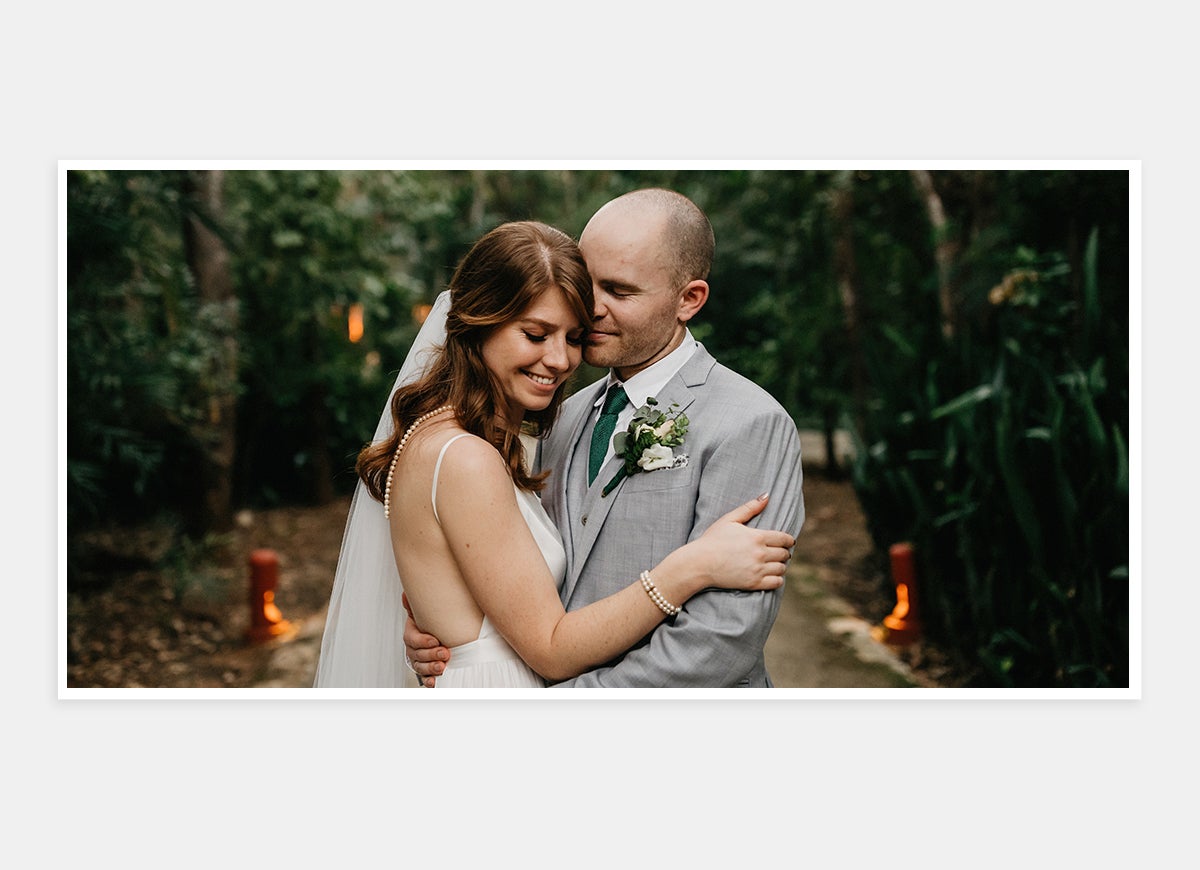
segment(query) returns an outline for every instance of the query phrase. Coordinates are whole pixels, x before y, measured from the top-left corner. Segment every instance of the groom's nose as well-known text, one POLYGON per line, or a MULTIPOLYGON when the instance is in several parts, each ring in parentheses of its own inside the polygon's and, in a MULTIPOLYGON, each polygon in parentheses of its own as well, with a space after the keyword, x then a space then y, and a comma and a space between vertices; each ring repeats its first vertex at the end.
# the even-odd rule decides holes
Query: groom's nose
POLYGON ((603 301, 604 293, 600 288, 595 288, 594 293, 593 316, 593 323, 598 322, 604 318, 608 313, 603 301))

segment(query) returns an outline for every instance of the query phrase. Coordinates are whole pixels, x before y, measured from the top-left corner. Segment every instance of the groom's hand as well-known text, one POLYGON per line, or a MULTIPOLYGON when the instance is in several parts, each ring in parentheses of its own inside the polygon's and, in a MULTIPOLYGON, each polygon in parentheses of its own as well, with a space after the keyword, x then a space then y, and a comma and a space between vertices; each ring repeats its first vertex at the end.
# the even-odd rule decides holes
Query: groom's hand
POLYGON ((406 657, 423 687, 431 688, 435 687, 435 678, 443 672, 450 657, 450 650, 441 645, 438 638, 420 631, 416 624, 406 595, 402 593, 402 603, 408 615, 406 621, 403 634, 406 657))

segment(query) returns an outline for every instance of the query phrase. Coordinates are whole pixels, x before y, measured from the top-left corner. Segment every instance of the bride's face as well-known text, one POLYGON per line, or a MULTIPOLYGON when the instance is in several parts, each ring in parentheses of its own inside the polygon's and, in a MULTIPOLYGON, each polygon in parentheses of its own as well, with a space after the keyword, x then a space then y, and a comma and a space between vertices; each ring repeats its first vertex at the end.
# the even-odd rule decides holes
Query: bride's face
POLYGON ((500 384, 508 403, 507 419, 510 424, 518 424, 526 412, 546 409, 556 392, 581 363, 585 328, 577 319, 562 290, 557 287, 548 287, 515 319, 497 327, 482 345, 482 356, 485 364, 500 384))

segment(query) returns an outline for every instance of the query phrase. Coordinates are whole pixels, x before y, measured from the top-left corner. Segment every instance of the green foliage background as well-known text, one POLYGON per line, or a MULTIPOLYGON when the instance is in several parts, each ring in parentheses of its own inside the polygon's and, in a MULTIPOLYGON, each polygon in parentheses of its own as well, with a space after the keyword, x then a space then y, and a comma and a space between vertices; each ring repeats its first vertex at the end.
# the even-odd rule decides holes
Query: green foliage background
POLYGON ((848 428, 859 444, 852 476, 881 555, 897 540, 914 541, 928 635, 978 666, 983 684, 1099 686, 1128 684, 1128 466, 1129 182, 1124 171, 932 171, 949 220, 936 229, 908 170, 746 170, 235 170, 225 174, 223 218, 211 225, 228 247, 236 299, 224 306, 201 303, 186 261, 181 228, 187 216, 201 214, 177 171, 71 170, 67 179, 68 527, 73 531, 101 522, 136 521, 181 510, 197 495, 191 471, 202 454, 212 396, 233 390, 238 398, 233 492, 238 506, 312 502, 352 488, 354 455, 374 429, 383 400, 416 330, 413 307, 433 300, 474 238, 502 221, 536 217, 578 236, 590 215, 609 198, 637 187, 662 184, 688 194, 709 213, 718 241, 711 298, 692 330, 718 358, 772 392, 804 428, 848 428), (953 282, 956 330, 948 338, 938 299, 943 281, 953 282), (366 312, 363 341, 348 342, 345 318, 354 303, 366 312), (221 342, 236 336, 237 372, 222 367, 221 342), (940 272, 937 244, 953 244, 953 271, 940 272), (856 330, 848 329, 847 286, 854 290, 856 330))

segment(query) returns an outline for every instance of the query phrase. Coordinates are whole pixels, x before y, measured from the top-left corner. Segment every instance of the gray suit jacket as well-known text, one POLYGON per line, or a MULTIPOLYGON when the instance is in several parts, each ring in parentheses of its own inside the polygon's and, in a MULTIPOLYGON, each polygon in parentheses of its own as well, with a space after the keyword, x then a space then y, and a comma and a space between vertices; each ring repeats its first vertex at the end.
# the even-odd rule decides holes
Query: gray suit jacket
MULTIPOLYGON (((568 398, 553 431, 539 443, 537 467, 553 469, 541 500, 563 536, 568 565, 562 600, 572 611, 623 589, 673 550, 700 536, 719 516, 769 490, 770 504, 750 525, 785 530, 797 536, 804 521, 799 435, 789 414, 759 386, 721 365, 701 346, 657 397, 661 411, 676 402, 691 421, 685 441, 675 451, 689 454, 688 466, 632 474, 605 498, 600 491, 621 466, 620 458, 611 459, 589 488, 586 482, 587 451, 594 422, 594 403, 606 385, 603 379, 568 398)), ((770 592, 743 592, 709 589, 690 598, 679 615, 665 621, 623 657, 557 686, 591 687, 771 687, 762 652, 780 605, 783 588, 770 592)))

